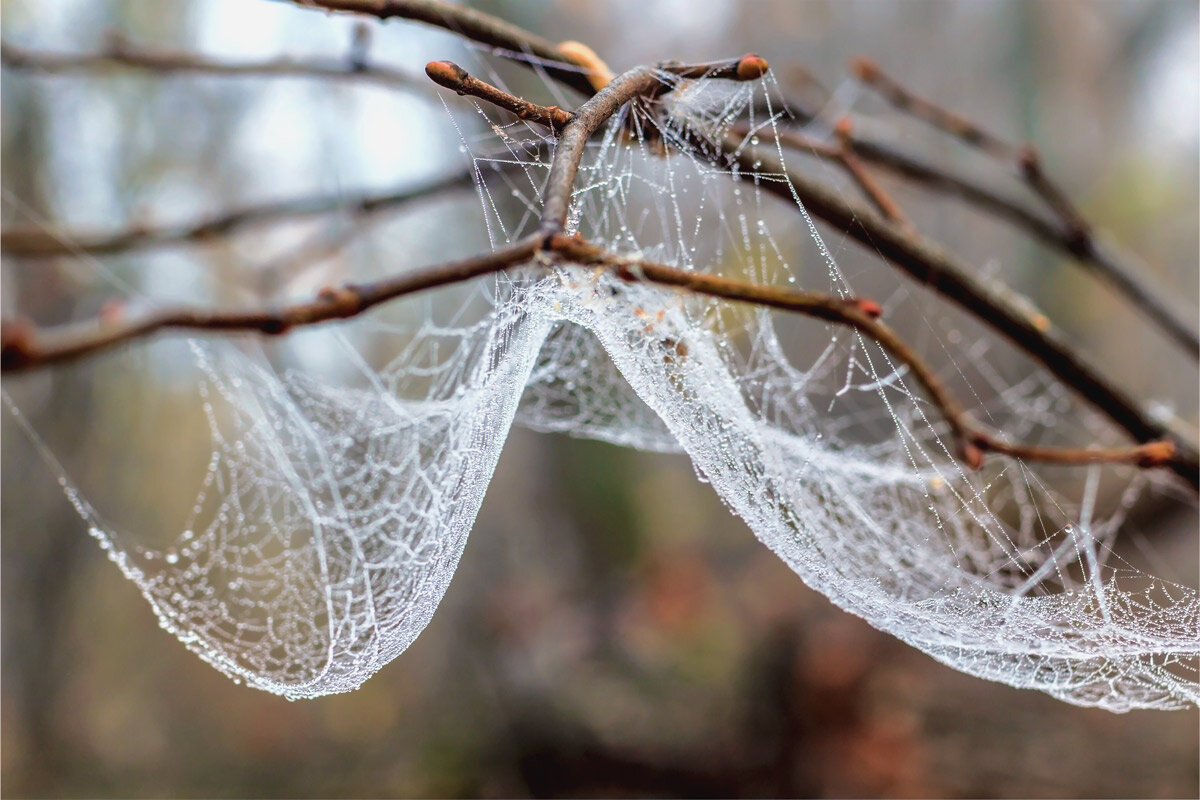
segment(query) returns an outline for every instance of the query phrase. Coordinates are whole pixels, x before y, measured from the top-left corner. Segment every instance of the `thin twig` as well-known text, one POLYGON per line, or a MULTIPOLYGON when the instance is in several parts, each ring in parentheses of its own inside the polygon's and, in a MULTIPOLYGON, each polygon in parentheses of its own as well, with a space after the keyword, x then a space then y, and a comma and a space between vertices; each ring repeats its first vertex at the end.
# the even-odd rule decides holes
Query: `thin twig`
POLYGON ((14 372, 57 363, 100 351, 162 330, 251 331, 272 335, 283 334, 292 328, 355 316, 377 305, 402 296, 458 282, 518 265, 531 259, 542 242, 542 236, 532 235, 482 256, 428 267, 372 283, 350 284, 324 290, 312 301, 292 304, 273 309, 230 310, 226 311, 186 308, 160 310, 135 319, 121 319, 119 314, 108 314, 99 321, 61 327, 50 331, 40 331, 27 321, 5 321, 0 327, 0 370, 14 372))
POLYGON ((884 72, 876 62, 860 56, 852 62, 852 70, 859 79, 876 89, 898 109, 930 124, 977 147, 1004 162, 1015 165, 1026 183, 1060 219, 1074 248, 1085 249, 1091 246, 1091 227, 1065 193, 1042 169, 1038 153, 1032 145, 1014 145, 987 131, 963 114, 945 109, 932 101, 918 95, 884 72))
POLYGON ((1194 358, 1200 358, 1200 337, 1194 324, 1188 321, 1162 293, 1146 282, 1148 270, 1127 255, 1118 253, 1094 236, 1084 244, 1061 224, 1027 208, 1025 204, 989 186, 897 150, 885 143, 856 135, 852 137, 855 153, 865 161, 882 167, 927 188, 952 194, 996 217, 1026 231, 1045 244, 1071 257, 1079 264, 1106 281, 1194 358))
POLYGON ((473 76, 457 64, 447 61, 436 61, 427 63, 425 70, 428 77, 436 83, 459 94, 477 97, 510 112, 519 119, 538 123, 558 132, 572 120, 572 114, 556 106, 542 106, 515 96, 473 76))
POLYGON ((885 73, 876 62, 864 57, 858 57, 851 62, 851 71, 857 78, 877 91, 896 108, 1000 159, 1015 163, 1019 148, 990 133, 962 114, 945 109, 931 100, 913 92, 885 73))
POLYGON ((9 228, 0 233, 0 252, 7 256, 26 258, 40 258, 76 255, 103 256, 137 250, 191 243, 207 243, 248 226, 285 221, 334 212, 373 214, 396 208, 410 202, 444 192, 473 187, 472 174, 464 173, 407 190, 352 196, 343 194, 319 195, 251 206, 223 213, 204 220, 168 226, 133 226, 113 233, 99 234, 76 231, 63 232, 31 227, 9 228))
POLYGON ((132 44, 118 37, 112 37, 106 49, 98 52, 74 54, 26 49, 7 42, 0 44, 0 62, 7 68, 46 74, 90 73, 115 66, 148 70, 157 74, 186 73, 235 77, 291 77, 346 81, 364 81, 407 90, 427 91, 427 84, 410 73, 379 65, 366 63, 361 59, 284 58, 255 61, 236 61, 213 58, 187 52, 155 50, 132 44))
MULTIPOLYGON (((768 141, 777 141, 786 147, 809 153, 838 164, 859 187, 863 194, 883 216, 900 225, 911 227, 898 205, 874 178, 855 152, 848 118, 844 118, 835 129, 838 143, 834 145, 815 139, 793 130, 772 127, 754 131, 753 135, 768 141)), ((737 125, 732 130, 744 137, 751 133, 749 126, 737 125)))
POLYGON ((596 92, 584 71, 553 43, 503 20, 463 5, 437 0, 283 0, 299 6, 334 11, 355 13, 380 19, 401 18, 422 22, 459 34, 465 38, 494 48, 496 54, 514 59, 527 65, 535 65, 557 81, 589 96, 596 92))

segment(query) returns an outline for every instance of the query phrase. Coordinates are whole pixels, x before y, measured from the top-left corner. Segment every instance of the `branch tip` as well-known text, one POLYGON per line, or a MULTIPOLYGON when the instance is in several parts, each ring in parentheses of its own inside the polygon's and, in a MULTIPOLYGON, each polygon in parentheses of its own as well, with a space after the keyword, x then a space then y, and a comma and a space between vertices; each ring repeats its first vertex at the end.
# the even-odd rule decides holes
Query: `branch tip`
POLYGON ((880 68, 876 62, 864 56, 859 56, 852 59, 850 65, 851 72, 859 79, 865 82, 871 82, 877 79, 881 72, 880 68))
POLYGON ((430 61, 424 69, 428 77, 439 85, 457 92, 459 94, 464 94, 463 84, 469 76, 466 70, 451 61, 430 61))
POLYGON ((26 318, 20 317, 15 319, 5 320, 0 320, 0 362, 6 370, 26 363, 36 350, 36 329, 32 322, 26 318))
POLYGON ((558 46, 559 52, 570 62, 584 69, 586 78, 596 92, 600 91, 613 80, 614 74, 604 61, 598 56, 594 50, 585 44, 574 40, 562 42, 558 46))
POLYGON ((982 468, 984 463, 984 449, 974 442, 965 441, 961 444, 960 451, 960 457, 965 466, 972 470, 978 470, 982 468))
POLYGON ((1137 462, 1139 467, 1148 468, 1168 466, 1176 456, 1176 447, 1172 441, 1164 439, 1145 443, 1140 447, 1141 455, 1137 462))
POLYGON ((768 61, 755 53, 747 53, 738 62, 735 70, 737 79, 743 81, 751 81, 756 80, 764 76, 769 70, 768 61))
POLYGON ((874 300, 863 298, 852 300, 852 306, 862 313, 874 319, 877 319, 882 316, 883 310, 880 304, 874 300))
POLYGON ((1040 158, 1036 149, 1031 145, 1023 145, 1018 152, 1018 162, 1022 172, 1026 177, 1032 179, 1041 174, 1040 158))

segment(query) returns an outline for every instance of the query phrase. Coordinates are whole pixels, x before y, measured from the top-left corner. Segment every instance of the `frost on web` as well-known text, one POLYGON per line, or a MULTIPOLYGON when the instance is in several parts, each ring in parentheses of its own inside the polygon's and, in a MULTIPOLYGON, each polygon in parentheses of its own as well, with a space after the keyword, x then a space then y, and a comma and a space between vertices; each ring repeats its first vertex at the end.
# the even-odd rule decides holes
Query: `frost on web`
MULTIPOLYGON (((996 457, 977 475, 960 468, 943 421, 882 350, 854 332, 622 280, 587 267, 565 265, 477 281, 451 309, 413 300, 411 324, 377 331, 394 355, 373 367, 349 338, 339 338, 349 370, 337 378, 276 366, 254 345, 194 342, 214 452, 190 523, 166 549, 137 548, 92 517, 94 532, 154 606, 164 626, 217 668, 251 685, 294 698, 352 690, 406 648, 429 621, 450 581, 512 422, 658 451, 683 451, 736 514, 808 584, 842 607, 960 671, 1113 710, 1196 705, 1200 602, 1196 589, 1152 578, 1124 565, 1112 548, 1125 514, 1149 478, 1133 470, 1077 468, 1082 479, 1064 490, 1029 465, 996 457)), ((761 186, 781 175, 719 169, 688 154, 690 146, 730 135, 734 122, 751 122, 743 147, 764 147, 753 131, 776 125, 769 86, 683 83, 653 106, 633 103, 592 142, 576 186, 569 228, 620 254, 733 276, 852 294, 851 284, 800 209, 788 207, 785 226, 761 186)), ((1050 378, 1039 374, 1017 380, 989 367, 981 344, 943 341, 950 375, 961 374, 976 415, 1012 438, 1050 443, 1106 441, 1115 435, 1050 378)), ((543 131, 489 120, 487 149, 505 148, 503 158, 474 157, 485 224, 494 244, 512 241, 535 227, 548 162, 543 131)), ((920 298, 898 289, 887 311, 923 313, 920 298)))

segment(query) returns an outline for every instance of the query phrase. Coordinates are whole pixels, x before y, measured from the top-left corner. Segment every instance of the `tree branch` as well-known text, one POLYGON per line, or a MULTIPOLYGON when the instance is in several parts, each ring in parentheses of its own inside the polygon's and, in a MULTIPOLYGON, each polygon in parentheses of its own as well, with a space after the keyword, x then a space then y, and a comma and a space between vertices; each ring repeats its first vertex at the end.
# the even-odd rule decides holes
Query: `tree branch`
POLYGON ((1195 327, 1144 281, 1145 268, 1118 255, 1097 242, 1091 226, 1060 187, 1044 172, 1038 152, 1031 146, 1019 147, 1004 141, 962 115, 945 109, 907 89, 869 59, 858 58, 851 67, 860 79, 877 89, 896 107, 1016 167, 1020 176, 1058 218, 1057 225, 1036 215, 1012 199, 1003 197, 990 189, 894 150, 878 142, 854 140, 855 148, 866 160, 878 163, 914 180, 949 191, 1024 228, 1038 238, 1066 253, 1104 278, 1195 358, 1200 359, 1200 336, 1195 327))
POLYGON ((364 15, 380 19, 403 18, 426 23, 458 34, 467 39, 493 48, 497 55, 515 59, 529 66, 535 65, 556 80, 588 96, 596 92, 586 74, 553 43, 503 20, 463 5, 436 0, 283 0, 299 6, 364 15), (536 59, 536 64, 530 64, 529 57, 536 59))
POLYGON ((874 178, 857 156, 849 118, 842 118, 836 127, 837 144, 831 144, 815 139, 793 130, 771 127, 752 131, 745 125, 734 126, 733 130, 744 138, 752 134, 768 141, 778 142, 786 147, 811 154, 823 159, 837 163, 858 186, 864 195, 885 218, 906 227, 911 227, 898 205, 874 178))
POLYGON ((623 106, 635 97, 649 94, 661 84, 656 73, 661 70, 683 77, 702 75, 740 81, 758 80, 770 69, 767 62, 756 54, 747 54, 738 59, 699 65, 685 65, 669 62, 653 67, 637 67, 618 76, 597 92, 576 111, 572 120, 563 129, 555 151, 543 193, 543 210, 540 226, 544 235, 564 232, 574 183, 588 139, 623 106))
POLYGON ((877 342, 910 369, 949 424, 958 444, 959 456, 972 470, 981 467, 986 450, 1024 459, 1071 463, 1115 462, 1132 463, 1148 468, 1167 465, 1175 452, 1170 441, 1154 442, 1137 447, 1102 449, 1066 449, 1023 446, 995 438, 970 418, 933 371, 899 336, 877 319, 882 309, 873 301, 769 286, 617 256, 574 236, 538 233, 476 258, 428 267, 377 282, 324 289, 314 300, 273 309, 219 311, 191 308, 163 309, 129 321, 110 311, 97 321, 42 332, 26 321, 0 323, 0 367, 5 372, 15 372, 74 359, 165 330, 239 331, 278 335, 297 327, 356 316, 377 305, 407 295, 493 273, 530 261, 543 248, 572 262, 608 268, 627 281, 643 280, 710 296, 781 309, 855 328, 877 342))
POLYGON ((324 290, 312 301, 287 305, 275 309, 221 310, 182 308, 159 310, 130 321, 111 314, 95 322, 64 326, 50 331, 39 331, 28 321, 4 322, 0 327, 0 368, 4 372, 14 372, 66 361, 164 330, 251 331, 272 335, 282 334, 296 327, 355 316, 375 306, 402 296, 466 280, 518 265, 533 258, 543 238, 533 234, 482 256, 432 266, 372 283, 350 284, 324 290))
POLYGON ((1108 380, 1068 344, 1066 339, 1045 316, 1033 310, 1032 303, 1003 286, 986 286, 950 254, 917 235, 902 230, 867 207, 848 200, 835 191, 782 163, 776 153, 762 147, 744 147, 741 138, 732 134, 724 141, 725 156, 749 171, 758 163, 760 172, 787 176, 787 182, 763 181, 761 187, 791 203, 799 202, 811 212, 910 275, 916 282, 929 287, 984 322, 1026 352, 1141 443, 1170 438, 1177 454, 1168 466, 1194 487, 1200 486, 1200 453, 1108 380))
POLYGON ((971 469, 981 468, 985 452, 999 453, 1024 460, 1069 464, 1104 463, 1130 463, 1146 468, 1169 466, 1175 455, 1174 445, 1168 440, 1159 440, 1136 446, 1111 448, 1065 448, 1028 446, 998 438, 974 420, 954 397, 935 372, 898 334, 880 320, 881 307, 871 299, 843 298, 823 293, 774 287, 617 255, 589 243, 580 237, 555 234, 548 239, 548 248, 559 255, 579 263, 600 266, 613 270, 625 281, 643 281, 685 289, 695 293, 784 310, 854 328, 876 342, 909 369, 949 425, 957 442, 959 458, 971 469))
POLYGON ((105 50, 92 53, 71 54, 26 49, 7 42, 0 43, 0 62, 4 67, 46 74, 89 73, 115 66, 147 70, 157 73, 190 73, 236 77, 292 77, 347 81, 364 81, 411 91, 426 91, 429 86, 415 75, 389 67, 365 63, 360 56, 341 59, 300 59, 286 58, 255 61, 234 61, 212 58, 186 52, 148 49, 112 35, 105 50))
POLYGON ((447 61, 435 61, 427 63, 425 71, 428 77, 436 83, 461 95, 470 95, 486 101, 515 115, 518 119, 538 123, 557 133, 571 121, 572 114, 556 106, 541 106, 513 95, 474 77, 457 64, 447 61))
POLYGON ((101 256, 188 243, 205 243, 249 226, 279 222, 340 211, 362 214, 375 214, 444 192, 474 187, 471 173, 466 172, 411 189, 377 194, 365 194, 355 197, 342 194, 314 196, 244 207, 195 222, 164 226, 135 226, 109 234, 98 234, 79 231, 57 232, 31 227, 10 228, 0 232, 0 254, 21 258, 42 258, 75 255, 101 256))

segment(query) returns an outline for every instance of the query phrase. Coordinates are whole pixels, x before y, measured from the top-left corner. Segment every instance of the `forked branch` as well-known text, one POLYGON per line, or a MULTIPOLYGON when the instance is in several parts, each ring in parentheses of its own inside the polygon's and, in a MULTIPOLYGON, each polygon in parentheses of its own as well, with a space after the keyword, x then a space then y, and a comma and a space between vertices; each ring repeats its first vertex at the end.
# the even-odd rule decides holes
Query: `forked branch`
POLYGON ((1200 359, 1200 336, 1193 322, 1183 316, 1141 277, 1146 271, 1098 242, 1091 226, 1065 192, 1044 170, 1037 150, 1030 145, 1017 146, 993 134, 961 113, 950 111, 906 88, 869 59, 859 58, 852 61, 852 71, 863 81, 881 93, 894 107, 972 145, 1012 167, 1057 218, 1057 224, 1048 221, 1013 200, 985 186, 877 142, 856 139, 856 150, 866 159, 935 189, 949 191, 985 210, 1024 228, 1042 241, 1057 247, 1100 275, 1141 310, 1152 323, 1160 327, 1195 358, 1200 359))
MULTIPOLYGON (((296 4, 386 17, 401 16, 448 28, 525 63, 532 62, 556 79, 592 97, 567 120, 547 107, 521 106, 532 121, 562 127, 544 194, 544 209, 538 234, 487 256, 431 268, 376 284, 333 290, 314 301, 269 312, 168 312, 82 334, 76 331, 41 335, 27 323, 6 323, 2 361, 7 371, 82 354, 164 328, 245 329, 277 334, 291 326, 350 316, 387 299, 515 266, 542 249, 565 257, 573 240, 564 236, 571 193, 587 139, 632 99, 661 91, 661 69, 686 78, 715 76, 745 80, 757 78, 765 71, 765 63, 755 55, 709 65, 668 64, 631 70, 598 89, 593 83, 594 64, 584 64, 548 42, 479 12, 435 0, 293 0, 296 4)), ((983 320, 1017 344, 1146 445, 1109 451, 1027 448, 997 440, 967 417, 939 385, 933 372, 872 316, 870 304, 841 310, 791 309, 854 327, 874 339, 909 367, 948 420, 959 442, 960 455, 969 465, 977 465, 981 451, 989 450, 1027 458, 1076 463, 1099 460, 1129 461, 1147 466, 1167 465, 1195 486, 1200 478, 1195 449, 1179 440, 1163 441, 1170 432, 1075 354, 1044 316, 1034 313, 1016 297, 980 283, 956 260, 889 218, 851 202, 772 159, 772 153, 729 138, 722 151, 704 156, 723 169, 738 163, 744 170, 760 159, 767 171, 788 176, 788 182, 764 182, 763 187, 805 207, 983 320)), ((716 275, 702 278, 661 265, 635 273, 626 264, 624 274, 720 297, 772 305, 752 287, 725 285, 716 275)), ((503 106, 507 97, 484 97, 503 106)))

